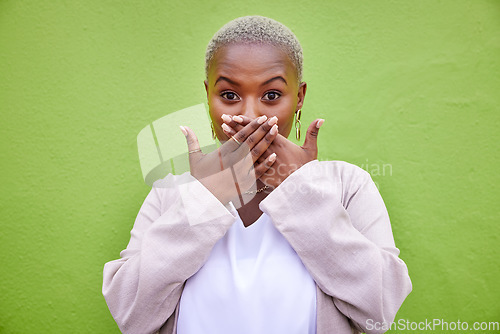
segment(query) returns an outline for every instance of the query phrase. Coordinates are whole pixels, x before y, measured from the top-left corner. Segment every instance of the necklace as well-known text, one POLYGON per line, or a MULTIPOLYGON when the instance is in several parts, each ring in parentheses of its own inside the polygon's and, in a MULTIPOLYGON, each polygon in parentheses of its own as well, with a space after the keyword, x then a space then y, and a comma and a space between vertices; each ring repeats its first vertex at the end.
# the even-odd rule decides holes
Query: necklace
POLYGON ((271 188, 270 186, 266 185, 265 186, 259 189, 250 191, 247 191, 244 193, 249 195, 259 193, 267 189, 271 188))

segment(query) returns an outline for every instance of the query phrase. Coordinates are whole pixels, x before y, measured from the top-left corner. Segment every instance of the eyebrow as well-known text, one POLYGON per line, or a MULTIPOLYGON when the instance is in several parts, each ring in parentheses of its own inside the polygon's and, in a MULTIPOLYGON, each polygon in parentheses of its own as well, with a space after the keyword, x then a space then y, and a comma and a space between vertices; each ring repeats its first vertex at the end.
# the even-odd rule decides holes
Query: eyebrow
POLYGON ((215 80, 214 87, 219 81, 223 80, 228 82, 233 85, 240 86, 238 83, 228 78, 223 76, 219 76, 216 81, 215 80))
POLYGON ((285 79, 281 76, 277 76, 275 77, 274 77, 264 82, 261 86, 263 86, 275 80, 282 80, 287 86, 287 83, 285 79))
MULTIPOLYGON (((240 86, 240 84, 224 76, 219 76, 215 82, 214 85, 215 86, 218 82, 223 80, 228 82, 233 85, 240 86)), ((281 76, 277 76, 268 80, 261 84, 261 86, 264 86, 275 80, 280 80, 284 82, 287 86, 287 83, 285 79, 281 76)))

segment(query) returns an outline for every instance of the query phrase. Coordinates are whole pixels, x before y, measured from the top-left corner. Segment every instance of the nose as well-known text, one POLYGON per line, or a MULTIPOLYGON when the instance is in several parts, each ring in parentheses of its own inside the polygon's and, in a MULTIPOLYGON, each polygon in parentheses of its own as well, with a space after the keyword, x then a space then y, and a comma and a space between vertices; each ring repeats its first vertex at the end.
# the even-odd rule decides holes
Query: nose
POLYGON ((247 99, 245 102, 242 106, 241 114, 250 118, 253 119, 257 118, 257 117, 261 116, 260 112, 259 112, 257 103, 251 99, 247 99))

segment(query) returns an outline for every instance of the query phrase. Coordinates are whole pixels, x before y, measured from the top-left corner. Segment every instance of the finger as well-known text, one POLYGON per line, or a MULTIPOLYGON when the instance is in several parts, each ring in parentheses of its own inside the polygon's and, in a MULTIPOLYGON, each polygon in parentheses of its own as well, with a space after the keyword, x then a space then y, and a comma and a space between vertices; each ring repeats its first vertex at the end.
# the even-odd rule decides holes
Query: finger
POLYGON ((235 122, 235 127, 233 127, 225 123, 224 122, 221 126, 221 127, 225 135, 230 138, 237 133, 237 132, 242 130, 243 128, 243 126, 236 123, 235 122))
MULTIPOLYGON (((260 158, 262 162, 272 153, 268 153, 267 150, 272 143, 276 137, 278 133, 278 124, 273 124, 271 128, 258 142, 250 151, 252 158, 254 164, 260 158), (265 158, 261 156, 265 154, 265 158)), ((252 135, 252 136, 256 135, 257 131, 252 135)))
POLYGON ((225 134, 229 137, 231 137, 237 133, 237 132, 234 128, 229 125, 225 123, 224 122, 221 126, 222 129, 225 134))
MULTIPOLYGON (((275 116, 265 122, 255 131, 247 137, 244 143, 248 146, 245 148, 251 151, 252 157, 254 163, 260 156, 269 146, 277 133, 277 124, 278 118, 275 116)), ((238 136, 244 129, 235 135, 234 134, 233 138, 238 136)), ((253 122, 246 126, 248 126, 254 122, 253 122)))
POLYGON ((237 131, 241 130, 244 126, 251 122, 250 118, 248 122, 241 123, 242 119, 242 118, 238 116, 232 116, 225 114, 224 113, 221 117, 223 124, 226 124, 237 131))
POLYGON ((255 177, 258 179, 266 173, 272 166, 275 162, 277 157, 276 153, 273 153, 267 157, 263 162, 254 167, 255 177))
POLYGON ((255 163, 255 164, 259 164, 263 162, 267 157, 273 153, 275 153, 270 151, 272 151, 271 148, 269 148, 264 152, 262 153, 260 157, 259 157, 255 163))
POLYGON ((310 124, 307 130, 306 137, 303 145, 302 148, 307 150, 317 155, 318 150, 317 145, 317 136, 318 138, 319 129, 324 122, 324 119, 317 119, 310 124))
MULTIPOLYGON (((244 144, 247 137, 260 127, 266 120, 267 118, 265 115, 254 120, 248 124, 241 130, 229 135, 229 139, 220 147, 222 155, 230 154, 238 150, 238 155, 240 159, 246 156, 250 149, 247 144, 244 144)), ((231 132, 227 125, 226 126, 224 122, 223 127, 227 131, 231 132)))
POLYGON ((231 127, 237 132, 243 129, 245 125, 246 125, 248 124, 242 125, 243 124, 234 123, 233 127, 232 125, 231 127))
POLYGON ((286 142, 289 142, 289 140, 278 132, 271 144, 267 149, 265 152, 263 152, 259 159, 258 159, 256 163, 260 163, 266 159, 269 155, 273 153, 277 153, 277 154, 281 151, 285 149, 286 145, 286 142))
POLYGON ((189 128, 185 126, 180 126, 181 132, 185 135, 187 143, 189 156, 190 160, 194 157, 198 155, 202 154, 198 140, 194 132, 189 128))
MULTIPOLYGON (((248 142, 246 142, 248 137, 254 133, 258 129, 263 125, 266 124, 267 116, 261 116, 254 120, 248 124, 241 130, 231 137, 231 140, 228 141, 229 144, 232 145, 233 151, 241 148, 247 151, 251 149, 256 144, 251 141, 256 138, 254 137, 248 142), (242 145, 244 143, 247 145, 242 145)), ((266 133, 270 130, 270 126, 268 126, 266 133)))
POLYGON ((236 123, 244 126, 245 125, 251 122, 253 119, 247 116, 243 115, 237 115, 232 117, 232 121, 236 123))

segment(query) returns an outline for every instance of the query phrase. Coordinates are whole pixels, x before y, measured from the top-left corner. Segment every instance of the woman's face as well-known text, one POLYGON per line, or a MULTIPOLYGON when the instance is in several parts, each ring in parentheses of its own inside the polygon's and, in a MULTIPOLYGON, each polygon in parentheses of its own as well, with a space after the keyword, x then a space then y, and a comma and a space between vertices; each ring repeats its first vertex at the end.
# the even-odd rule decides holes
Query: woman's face
POLYGON ((279 133, 287 138, 294 122, 294 113, 302 107, 306 90, 306 84, 297 82, 297 73, 295 67, 285 52, 274 46, 262 44, 234 44, 219 49, 210 63, 208 75, 205 85, 210 113, 217 137, 222 141, 228 140, 221 127, 223 114, 232 115, 244 115, 253 119, 264 114, 268 117, 277 116, 279 133))

